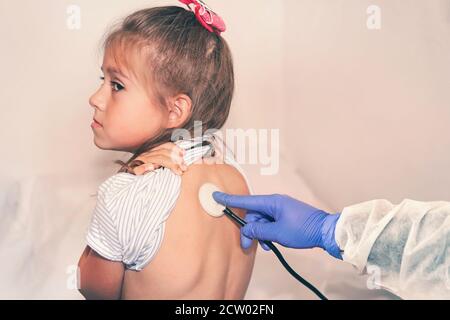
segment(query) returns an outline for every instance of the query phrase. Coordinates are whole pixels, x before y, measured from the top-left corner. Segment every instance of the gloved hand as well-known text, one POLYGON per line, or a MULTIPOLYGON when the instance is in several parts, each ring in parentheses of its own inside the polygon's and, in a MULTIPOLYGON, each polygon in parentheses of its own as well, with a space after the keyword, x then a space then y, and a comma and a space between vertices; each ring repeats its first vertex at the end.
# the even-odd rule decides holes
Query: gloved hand
MULTIPOLYGON (((245 219, 248 224, 241 229, 241 246, 245 249, 249 248, 252 244, 252 239, 256 239, 262 241, 266 240, 276 242, 286 247, 302 249, 320 247, 336 258, 342 259, 339 248, 335 240, 335 226, 341 214, 330 214, 287 196, 283 195, 253 196, 234 196, 219 192, 215 192, 213 196, 216 201, 230 208, 239 208, 247 210, 247 215, 245 219)), ((265 250, 270 250, 267 246, 261 243, 265 250)))

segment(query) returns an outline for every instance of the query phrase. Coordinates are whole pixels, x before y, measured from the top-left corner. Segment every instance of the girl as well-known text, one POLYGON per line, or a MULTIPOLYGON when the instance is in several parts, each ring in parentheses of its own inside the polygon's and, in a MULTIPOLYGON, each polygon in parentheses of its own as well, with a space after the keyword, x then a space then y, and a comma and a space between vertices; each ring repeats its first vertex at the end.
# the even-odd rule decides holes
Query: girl
MULTIPOLYGON (((90 104, 94 109, 94 143, 99 149, 131 152, 133 156, 122 167, 118 173, 108 179, 99 187, 96 205, 87 234, 87 245, 79 260, 80 276, 80 292, 88 299, 242 299, 246 293, 254 262, 256 245, 244 252, 239 245, 239 228, 227 218, 216 219, 207 215, 200 206, 198 199, 199 188, 206 182, 214 183, 227 193, 249 195, 248 185, 241 169, 228 153, 221 150, 216 136, 212 134, 177 141, 174 146, 167 145, 181 129, 192 136, 196 132, 222 128, 228 116, 234 89, 234 77, 231 53, 226 42, 219 34, 225 29, 222 20, 201 2, 182 0, 195 12, 174 6, 151 8, 133 13, 107 35, 104 43, 103 84, 90 99, 90 104), (173 170, 141 166, 146 162, 139 159, 150 155, 158 165, 165 165, 173 170), (202 158, 213 158, 223 152, 225 163, 203 162, 202 158), (143 176, 143 171, 152 171, 143 176)), ((236 211, 243 218, 244 211, 236 211)))

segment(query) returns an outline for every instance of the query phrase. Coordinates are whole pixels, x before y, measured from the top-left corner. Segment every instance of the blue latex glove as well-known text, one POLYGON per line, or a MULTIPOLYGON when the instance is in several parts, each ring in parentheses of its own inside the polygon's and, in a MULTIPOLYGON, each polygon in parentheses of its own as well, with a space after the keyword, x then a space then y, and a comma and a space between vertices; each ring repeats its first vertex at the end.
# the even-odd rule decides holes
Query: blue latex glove
MULTIPOLYGON (((252 244, 252 239, 256 239, 262 241, 272 241, 280 244, 286 247, 301 249, 320 247, 336 258, 342 259, 339 248, 335 240, 335 226, 341 214, 330 214, 288 196, 282 195, 254 196, 234 196, 219 192, 215 192, 213 196, 216 201, 230 208, 239 208, 247 210, 247 215, 245 219, 248 224, 241 229, 241 244, 244 249, 249 248, 252 244)), ((270 250, 267 246, 261 243, 265 250, 270 250)))

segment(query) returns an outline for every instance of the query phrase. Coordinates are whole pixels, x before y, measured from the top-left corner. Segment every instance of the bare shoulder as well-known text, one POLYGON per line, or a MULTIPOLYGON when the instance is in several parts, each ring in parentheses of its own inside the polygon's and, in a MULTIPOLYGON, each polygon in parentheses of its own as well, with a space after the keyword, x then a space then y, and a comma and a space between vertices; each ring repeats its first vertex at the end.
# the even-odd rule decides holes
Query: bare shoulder
POLYGON ((205 182, 216 184, 223 192, 241 195, 249 195, 249 189, 245 179, 238 169, 228 164, 195 164, 190 167, 183 177, 183 180, 191 185, 200 187, 205 182))
POLYGON ((224 165, 219 165, 219 174, 222 175, 226 185, 225 184, 224 192, 227 192, 239 195, 249 195, 249 189, 246 181, 242 174, 239 171, 239 170, 232 166, 227 164, 222 164, 224 165))

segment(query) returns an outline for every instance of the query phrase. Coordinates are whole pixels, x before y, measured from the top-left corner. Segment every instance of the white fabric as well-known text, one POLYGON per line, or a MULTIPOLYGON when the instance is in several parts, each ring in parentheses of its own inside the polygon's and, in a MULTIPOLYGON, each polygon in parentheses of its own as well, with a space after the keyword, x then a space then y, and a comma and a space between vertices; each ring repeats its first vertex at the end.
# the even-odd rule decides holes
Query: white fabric
POLYGON ((162 242, 165 222, 174 206, 179 195, 180 187, 180 178, 166 169, 161 169, 143 176, 136 176, 126 173, 120 173, 111 177, 100 186, 98 194, 97 202, 87 236, 87 244, 99 254, 105 258, 114 261, 122 261, 128 269, 140 271, 147 265, 156 254, 162 242))
MULTIPOLYGON (((112 261, 122 261, 129 270, 142 271, 156 255, 163 241, 165 224, 177 201, 181 190, 181 178, 168 169, 163 168, 142 176, 137 176, 126 173, 120 173, 111 177, 101 184, 98 191, 97 201, 86 238, 87 244, 101 256, 112 261)), ((211 134, 200 138, 175 142, 181 147, 187 150, 185 157, 185 162, 188 166, 208 155, 215 149, 221 150, 211 134), (210 141, 211 145, 202 145, 202 141, 210 141)), ((243 173, 230 154, 226 153, 224 158, 225 162, 234 166, 243 173)))
POLYGON ((397 206, 385 200, 377 200, 361 203, 344 209, 336 227, 336 240, 340 248, 344 251, 343 256, 344 261, 351 263, 362 273, 372 272, 374 284, 406 299, 450 299, 450 250, 448 246, 450 238, 450 203, 441 201, 437 202, 420 202, 407 199, 397 206))

